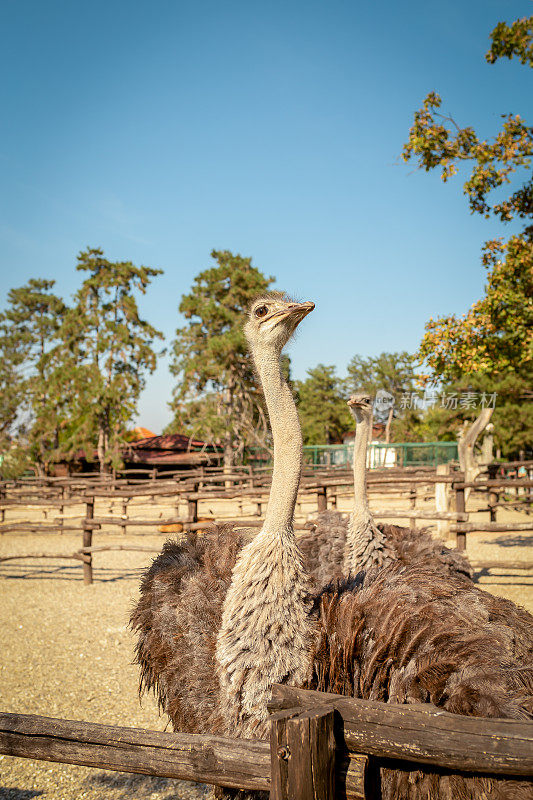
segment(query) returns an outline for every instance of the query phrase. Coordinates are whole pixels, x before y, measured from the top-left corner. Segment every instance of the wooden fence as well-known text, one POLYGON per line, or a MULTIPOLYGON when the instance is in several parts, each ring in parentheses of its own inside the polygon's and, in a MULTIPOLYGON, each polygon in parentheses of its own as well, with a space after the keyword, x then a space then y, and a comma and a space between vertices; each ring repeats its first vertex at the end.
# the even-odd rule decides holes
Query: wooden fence
POLYGON ((20 714, 0 713, 0 753, 15 756, 207 783, 233 788, 269 791, 271 800, 331 800, 337 798, 367 800, 379 798, 379 766, 386 766, 410 771, 421 770, 488 776, 496 783, 511 778, 531 787, 533 774, 533 723, 470 717, 447 713, 428 704, 400 705, 382 703, 276 685, 269 708, 271 713, 270 741, 248 740, 200 734, 166 733, 20 714))
MULTIPOLYGON (((0 481, 0 533, 18 531, 23 532, 52 533, 72 531, 81 533, 81 547, 72 554, 47 552, 1 556, 0 562, 17 558, 71 558, 83 563, 84 583, 92 583, 92 557, 94 552, 121 549, 155 551, 159 549, 132 545, 93 545, 93 531, 112 524, 125 533, 129 525, 147 529, 170 525, 185 531, 206 530, 211 522, 200 517, 198 507, 202 501, 243 499, 256 504, 256 517, 241 517, 237 519, 220 519, 244 527, 256 527, 262 525, 261 516, 268 497, 271 476, 264 470, 252 471, 248 468, 241 468, 229 473, 219 469, 203 467, 197 470, 175 472, 170 479, 155 478, 138 480, 138 475, 121 478, 77 476, 69 478, 39 478, 16 482, 0 481), (187 515, 155 519, 129 517, 129 501, 144 496, 155 502, 155 498, 172 498, 177 511, 180 502, 187 505, 187 515), (60 518, 48 522, 4 520, 6 511, 20 507, 58 511, 60 518), (96 499, 122 501, 121 515, 95 516, 96 499), (65 516, 65 509, 82 504, 85 512, 78 516, 65 516)), ((446 536, 455 531, 457 548, 465 550, 468 531, 508 532, 529 531, 533 529, 533 522, 502 523, 496 520, 497 492, 522 491, 530 498, 533 481, 483 478, 466 484, 462 473, 441 474, 425 469, 388 469, 370 472, 367 481, 369 494, 394 495, 409 501, 409 508, 379 509, 373 512, 377 520, 404 519, 413 525, 419 520, 438 521, 440 534, 446 536), (465 489, 486 493, 491 511, 490 522, 471 522, 465 507, 465 489), (415 507, 421 492, 437 497, 439 487, 447 498, 435 510, 415 507)), ((339 499, 352 494, 352 470, 335 468, 327 470, 304 471, 298 497, 298 504, 314 502, 317 512, 337 507, 339 499)), ((314 529, 312 522, 296 524, 296 529, 314 529)), ((533 565, 521 561, 520 566, 527 568, 533 565)), ((496 565, 478 564, 485 569, 496 565)))

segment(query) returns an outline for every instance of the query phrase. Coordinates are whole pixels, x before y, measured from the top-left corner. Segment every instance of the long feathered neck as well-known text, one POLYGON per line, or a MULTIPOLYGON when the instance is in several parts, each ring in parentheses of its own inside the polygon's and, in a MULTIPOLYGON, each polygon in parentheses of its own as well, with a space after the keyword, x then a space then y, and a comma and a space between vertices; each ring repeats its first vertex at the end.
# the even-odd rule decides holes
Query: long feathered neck
POLYGON ((221 628, 218 635, 216 653, 221 691, 221 709, 228 733, 243 736, 262 736, 267 734, 267 707, 273 682, 301 683, 306 679, 309 668, 309 650, 311 631, 307 597, 310 585, 294 535, 293 518, 302 462, 302 438, 296 407, 290 390, 280 371, 280 353, 256 350, 253 355, 263 387, 274 440, 274 468, 270 495, 264 525, 254 540, 241 551, 233 571, 231 583, 224 602, 221 628))
POLYGON ((367 450, 372 422, 372 415, 368 413, 360 416, 357 422, 355 435, 353 457, 353 474, 354 494, 352 515, 352 519, 366 519, 371 518, 368 502, 367 492, 366 473, 367 450))
POLYGON ((264 392, 272 434, 274 450, 272 482, 263 530, 280 533, 288 528, 292 529, 295 505, 300 479, 302 463, 302 436, 296 406, 288 384, 281 374, 280 357, 268 351, 254 351, 254 358, 264 392))
POLYGON ((368 502, 366 478, 366 469, 367 449, 372 423, 372 415, 368 413, 359 413, 357 420, 353 458, 354 501, 347 532, 344 559, 344 574, 355 574, 361 570, 367 570, 376 565, 381 566, 395 560, 393 553, 387 544, 386 537, 376 526, 369 508, 368 502))

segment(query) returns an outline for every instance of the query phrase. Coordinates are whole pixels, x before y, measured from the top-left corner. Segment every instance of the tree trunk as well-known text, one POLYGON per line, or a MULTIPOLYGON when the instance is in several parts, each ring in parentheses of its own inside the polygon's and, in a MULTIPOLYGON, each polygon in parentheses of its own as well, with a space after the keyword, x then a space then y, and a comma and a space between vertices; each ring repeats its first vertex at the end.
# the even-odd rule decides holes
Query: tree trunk
POLYGON ((101 474, 105 472, 105 458, 106 452, 105 445, 106 439, 105 430, 102 428, 100 428, 98 434, 98 439, 97 452, 100 468, 100 472, 101 474))
MULTIPOLYGON (((474 422, 467 428, 462 430, 458 437, 458 450, 460 466, 465 475, 465 482, 472 482, 482 472, 482 468, 475 455, 474 449, 477 438, 486 427, 490 421, 494 410, 493 408, 483 408, 474 422)), ((465 489, 465 503, 470 493, 470 488, 465 489)))

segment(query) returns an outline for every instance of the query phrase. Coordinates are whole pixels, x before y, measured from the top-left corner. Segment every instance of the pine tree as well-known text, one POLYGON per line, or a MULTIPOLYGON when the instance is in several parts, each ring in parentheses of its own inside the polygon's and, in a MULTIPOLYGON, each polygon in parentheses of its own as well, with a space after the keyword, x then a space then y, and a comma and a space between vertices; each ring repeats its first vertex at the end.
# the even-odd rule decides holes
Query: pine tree
POLYGON ((1 427, 4 443, 18 434, 19 444, 22 435, 27 444, 28 455, 41 471, 46 471, 58 445, 61 410, 64 396, 56 394, 50 382, 51 368, 51 353, 58 342, 66 308, 64 302, 52 292, 56 281, 43 279, 32 279, 24 286, 11 290, 8 295, 9 306, 0 318, 0 345, 2 364, 0 371, 0 380, 2 384, 1 427))
POLYGON ((300 417, 304 442, 306 445, 317 444, 330 444, 340 439, 345 432, 353 428, 353 423, 346 404, 346 395, 343 383, 337 376, 333 365, 318 364, 315 368, 307 370, 308 378, 295 384, 298 396, 300 417))
POLYGON ((225 251, 212 250, 211 256, 217 264, 199 273, 194 280, 191 291, 182 297, 179 310, 189 322, 177 330, 172 352, 171 372, 178 380, 171 405, 175 418, 169 429, 191 432, 221 446, 223 450, 225 467, 230 467, 241 454, 245 444, 268 444, 268 426, 260 394, 257 389, 243 331, 243 318, 252 300, 266 291, 274 279, 266 276, 251 263, 251 259, 225 251))
POLYGON ((160 274, 161 270, 143 266, 138 267, 128 261, 109 262, 100 248, 92 248, 78 254, 77 270, 88 274, 74 298, 74 305, 66 316, 61 330, 62 344, 54 354, 56 367, 53 378, 57 387, 68 386, 71 400, 70 423, 64 433, 64 447, 72 454, 81 447, 89 455, 96 444, 100 470, 105 471, 120 464, 120 444, 125 441, 126 429, 136 412, 138 398, 145 385, 145 376, 156 369, 157 354, 153 348, 154 341, 163 338, 161 332, 140 317, 135 292, 145 293, 152 278, 160 274))

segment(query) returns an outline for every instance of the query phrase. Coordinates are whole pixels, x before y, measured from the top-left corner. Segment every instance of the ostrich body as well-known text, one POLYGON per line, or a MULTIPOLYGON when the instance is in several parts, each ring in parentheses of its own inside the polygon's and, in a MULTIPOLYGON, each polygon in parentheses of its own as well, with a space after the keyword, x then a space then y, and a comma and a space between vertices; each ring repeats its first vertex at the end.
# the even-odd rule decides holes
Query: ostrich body
MULTIPOLYGON (((533 617, 510 601, 482 591, 463 575, 454 575, 419 564, 405 566, 399 560, 383 568, 377 567, 326 587, 315 598, 314 610, 320 621, 313 654, 313 676, 306 688, 392 703, 431 703, 445 711, 471 716, 498 717, 533 721, 533 617)), ((400 768, 380 770, 380 789, 373 796, 389 800, 533 800, 532 783, 502 779, 494 782, 481 776, 453 776, 425 767, 415 771, 400 768)))

